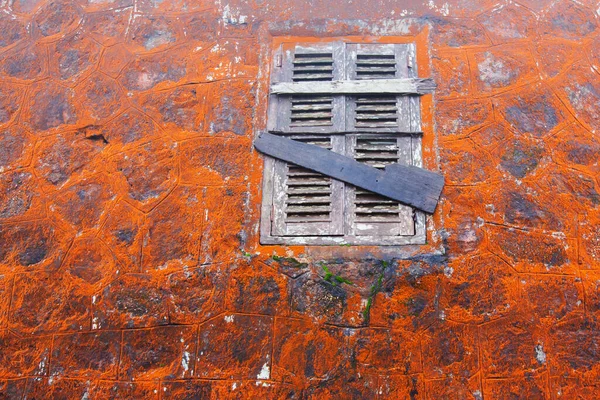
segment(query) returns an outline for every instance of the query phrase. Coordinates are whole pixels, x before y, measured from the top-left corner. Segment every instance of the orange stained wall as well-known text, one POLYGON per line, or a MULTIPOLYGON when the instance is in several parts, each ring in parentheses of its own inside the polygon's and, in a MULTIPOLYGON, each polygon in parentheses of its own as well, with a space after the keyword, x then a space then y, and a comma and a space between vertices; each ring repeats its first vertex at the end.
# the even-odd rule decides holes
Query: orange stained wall
POLYGON ((181 399, 276 398, 305 399, 547 399, 600 398, 600 132, 600 5, 597 0, 528 0, 370 1, 228 0, 210 1, 104 0, 84 1, 10 0, 0 2, 0 399, 181 399), (348 36, 418 42, 420 73, 436 79, 436 94, 423 97, 426 167, 443 172, 447 184, 435 215, 428 222, 428 245, 403 248, 259 246, 258 241, 262 159, 252 148, 252 139, 265 125, 270 56, 273 44, 285 37, 323 39, 348 36))

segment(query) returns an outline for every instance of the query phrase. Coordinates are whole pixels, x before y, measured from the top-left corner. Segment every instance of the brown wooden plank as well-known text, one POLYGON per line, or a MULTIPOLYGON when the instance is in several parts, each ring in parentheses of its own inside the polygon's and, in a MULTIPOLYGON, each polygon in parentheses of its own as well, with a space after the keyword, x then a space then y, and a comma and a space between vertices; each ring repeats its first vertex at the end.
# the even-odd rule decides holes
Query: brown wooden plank
POLYGON ((254 145, 257 150, 270 156, 299 165, 339 180, 404 203, 429 213, 434 213, 445 180, 442 175, 416 167, 396 164, 388 165, 384 171, 365 165, 345 156, 316 146, 295 141, 263 132, 255 141, 254 145))

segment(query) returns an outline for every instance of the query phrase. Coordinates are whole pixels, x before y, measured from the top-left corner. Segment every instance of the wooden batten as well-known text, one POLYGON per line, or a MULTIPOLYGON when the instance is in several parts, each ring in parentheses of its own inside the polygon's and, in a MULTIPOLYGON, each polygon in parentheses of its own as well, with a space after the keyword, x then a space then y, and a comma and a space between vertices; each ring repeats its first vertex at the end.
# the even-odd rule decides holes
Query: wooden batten
POLYGON ((405 79, 368 79, 356 81, 345 80, 337 81, 293 82, 284 82, 274 83, 271 87, 271 94, 282 95, 305 94, 327 94, 332 95, 355 94, 377 94, 414 95, 422 95, 434 92, 436 86, 433 80, 429 78, 407 78, 405 79))
POLYGON ((299 142, 263 132, 255 141, 254 145, 257 150, 268 155, 300 166, 381 195, 430 213, 434 212, 444 184, 444 179, 442 175, 417 167, 397 164, 389 165, 382 171, 356 161, 350 158, 316 146, 299 142))

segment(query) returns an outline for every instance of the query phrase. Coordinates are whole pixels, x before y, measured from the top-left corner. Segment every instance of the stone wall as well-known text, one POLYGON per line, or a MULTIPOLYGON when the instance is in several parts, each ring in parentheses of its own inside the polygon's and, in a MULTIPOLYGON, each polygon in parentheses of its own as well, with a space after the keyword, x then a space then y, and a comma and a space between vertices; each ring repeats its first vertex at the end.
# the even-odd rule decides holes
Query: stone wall
POLYGON ((409 1, 187 0, 82 0, 76 1, 2 0, 0 6, 0 398, 162 399, 213 398, 415 399, 600 398, 600 164, 600 29, 598 1, 490 0, 409 1), (407 36, 427 34, 426 60, 439 87, 430 101, 433 112, 425 132, 433 140, 425 161, 446 175, 447 185, 429 231, 429 246, 387 250, 368 247, 289 248, 257 244, 262 160, 252 148, 253 136, 264 126, 270 47, 273 36, 407 36))

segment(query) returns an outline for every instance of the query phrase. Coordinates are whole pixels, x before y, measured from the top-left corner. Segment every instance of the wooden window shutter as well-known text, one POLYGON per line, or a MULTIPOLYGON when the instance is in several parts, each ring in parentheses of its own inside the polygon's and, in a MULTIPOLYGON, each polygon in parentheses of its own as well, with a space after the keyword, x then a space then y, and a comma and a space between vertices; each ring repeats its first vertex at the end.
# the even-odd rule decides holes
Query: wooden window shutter
MULTIPOLYGON (((344 184, 331 178, 282 161, 276 161, 274 166, 272 234, 280 236, 334 236, 343 234, 344 184)), ((343 137, 331 135, 344 129, 344 96, 302 94, 278 96, 272 99, 276 110, 274 131, 298 141, 316 145, 343 154, 345 144, 343 137)), ((274 75, 276 82, 312 82, 342 80, 344 72, 343 55, 344 50, 340 43, 305 45, 283 45, 281 59, 283 64, 274 75)))
MULTIPOLYGON (((314 94, 298 94, 296 95, 272 95, 270 101, 277 105, 271 108, 274 114, 269 117, 276 123, 268 128, 271 131, 286 133, 333 133, 343 131, 345 122, 345 97, 340 95, 314 94)), ((311 82, 338 81, 343 79, 345 67, 344 62, 344 45, 340 42, 304 45, 283 44, 281 51, 282 66, 276 68, 272 76, 272 83, 285 82, 311 82)))
MULTIPOLYGON (((412 208, 385 197, 350 185, 346 192, 346 207, 348 211, 346 215, 349 233, 356 236, 406 236, 415 234, 413 215, 414 211, 412 208)), ((408 147, 405 138, 400 138, 396 136, 370 135, 352 135, 348 139, 353 158, 358 161, 382 170, 387 165, 395 163, 410 164, 410 138, 408 138, 408 147)))
MULTIPOLYGON (((349 96, 346 102, 346 121, 347 129, 351 131, 368 132, 414 133, 420 132, 420 119, 419 96, 377 94, 358 96, 349 96)), ((389 79, 416 78, 415 49, 414 44, 348 44, 347 49, 346 74, 349 80, 376 79, 389 79)))
MULTIPOLYGON (((421 142, 420 95, 431 92, 436 86, 430 79, 417 77, 415 43, 401 44, 352 43, 339 41, 323 43, 283 43, 274 57, 269 98, 268 132, 297 141, 322 147, 378 169, 397 163, 422 167, 421 142)), ((266 157, 261 229, 261 244, 341 244, 392 245, 425 243, 425 214, 399 202, 285 161, 291 158, 266 157)))
MULTIPOLYGON (((420 140, 409 134, 420 130, 420 107, 410 98, 418 96, 374 95, 349 96, 346 106, 346 122, 349 130, 361 132, 347 137, 346 146, 348 154, 358 161, 379 169, 394 163, 413 165, 413 141, 420 140)), ((348 187, 346 193, 346 228, 349 234, 355 236, 387 237, 415 235, 415 210, 385 197, 354 187, 348 187)), ((346 67, 348 80, 409 78, 415 77, 414 52, 414 44, 349 44, 346 67)))

